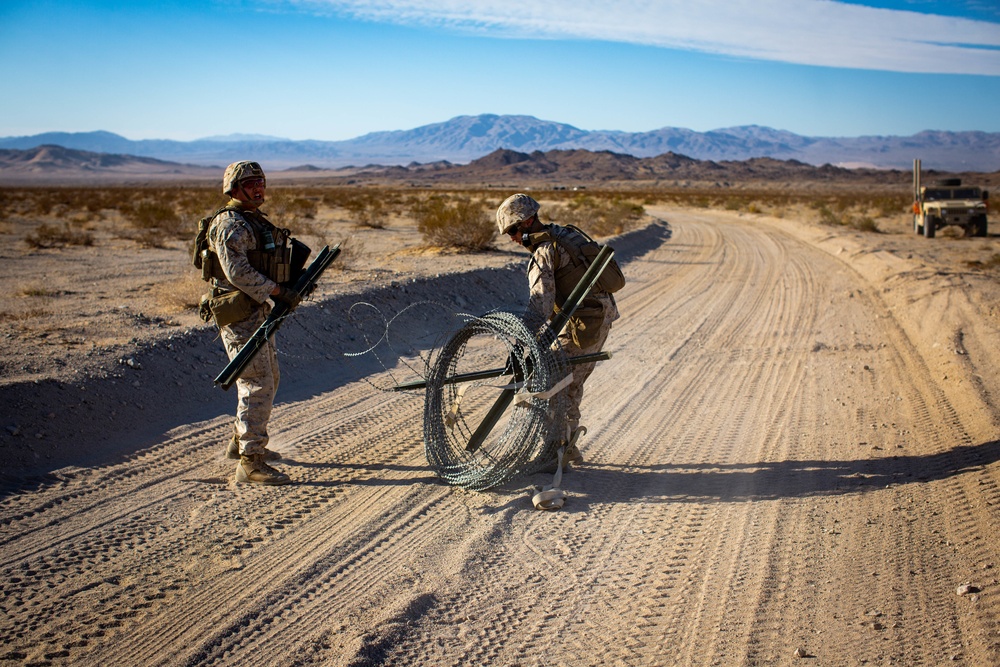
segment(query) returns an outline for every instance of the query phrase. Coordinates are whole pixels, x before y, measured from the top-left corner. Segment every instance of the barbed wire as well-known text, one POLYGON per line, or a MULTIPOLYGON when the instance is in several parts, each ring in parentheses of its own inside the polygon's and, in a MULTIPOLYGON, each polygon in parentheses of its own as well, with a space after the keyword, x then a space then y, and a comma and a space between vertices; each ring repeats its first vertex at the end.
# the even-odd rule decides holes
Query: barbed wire
POLYGON ((537 337, 534 332, 547 329, 530 326, 520 317, 507 312, 493 312, 469 320, 434 356, 428 367, 424 420, 424 441, 427 460, 441 478, 450 484, 474 490, 484 490, 504 483, 520 475, 533 473, 554 458, 558 429, 565 411, 564 393, 546 394, 570 372, 566 356, 550 337, 537 337), (514 392, 514 401, 504 425, 496 427, 474 451, 468 451, 469 442, 480 423, 505 390, 514 392), (495 381, 449 382, 449 378, 471 369, 484 370, 483 363, 495 365, 510 367, 513 377, 524 376, 523 382, 504 385, 495 381))
MULTIPOLYGON (((374 359, 391 380, 388 386, 378 386, 368 371, 358 375, 378 392, 397 391, 400 385, 392 373, 401 366, 424 381, 423 431, 425 454, 429 465, 446 483, 480 492, 547 466, 555 456, 566 408, 564 392, 552 390, 571 373, 567 357, 543 321, 524 318, 509 312, 493 311, 481 316, 458 312, 439 302, 426 300, 410 304, 390 318, 371 302, 358 301, 348 308, 346 320, 355 328, 351 340, 358 343, 357 348, 339 353, 350 364, 366 358, 374 359), (506 391, 512 404, 478 446, 469 451, 469 442, 491 408, 506 391), (505 367, 507 373, 495 378, 455 383, 450 379, 459 374, 505 367)), ((310 326, 298 325, 325 346, 329 343, 310 326)))

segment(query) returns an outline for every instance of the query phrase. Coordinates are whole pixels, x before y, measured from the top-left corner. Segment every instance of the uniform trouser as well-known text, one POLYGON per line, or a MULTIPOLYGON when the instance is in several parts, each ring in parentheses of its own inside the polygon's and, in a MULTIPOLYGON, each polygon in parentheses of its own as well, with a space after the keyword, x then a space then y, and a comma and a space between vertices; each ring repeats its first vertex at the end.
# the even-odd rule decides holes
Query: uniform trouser
MULTIPOLYGON (((567 401, 566 416, 566 440, 579 425, 581 416, 580 407, 584 392, 584 385, 596 366, 596 362, 571 366, 573 377, 571 384, 564 390, 567 401)), ((564 331, 559 337, 559 342, 566 354, 571 357, 598 352, 602 350, 612 326, 613 316, 611 309, 606 307, 604 313, 604 319, 599 329, 598 334, 591 344, 581 347, 575 343, 570 335, 564 331)))
MULTIPOLYGON (((240 454, 250 456, 263 451, 269 440, 267 428, 280 377, 278 362, 273 340, 269 340, 246 368, 236 383, 238 401, 234 429, 239 441, 240 454)), ((269 310, 265 307, 257 310, 254 316, 221 328, 221 335, 228 356, 231 361, 263 322, 269 310)))

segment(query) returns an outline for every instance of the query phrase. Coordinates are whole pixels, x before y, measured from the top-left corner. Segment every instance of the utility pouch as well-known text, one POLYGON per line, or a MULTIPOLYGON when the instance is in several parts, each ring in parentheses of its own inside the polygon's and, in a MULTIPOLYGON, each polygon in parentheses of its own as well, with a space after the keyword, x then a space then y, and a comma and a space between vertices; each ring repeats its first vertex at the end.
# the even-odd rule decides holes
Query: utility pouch
POLYGON ((304 272, 306 262, 312 250, 308 246, 294 238, 290 238, 290 275, 287 281, 283 284, 290 287, 295 285, 304 272))
POLYGON ((238 289, 208 299, 207 304, 215 323, 220 328, 236 322, 244 320, 250 317, 259 305, 254 299, 238 289))
POLYGON ((205 247, 200 253, 200 266, 202 278, 206 282, 210 281, 213 276, 212 266, 214 258, 213 252, 205 247))
POLYGON ((198 313, 201 320, 207 323, 214 321, 209 303, 212 297, 212 293, 208 292, 203 295, 200 300, 198 313))
POLYGON ((600 328, 604 319, 604 309, 603 305, 583 306, 577 308, 573 316, 569 318, 565 329, 575 345, 582 349, 588 348, 596 344, 599 339, 600 328))

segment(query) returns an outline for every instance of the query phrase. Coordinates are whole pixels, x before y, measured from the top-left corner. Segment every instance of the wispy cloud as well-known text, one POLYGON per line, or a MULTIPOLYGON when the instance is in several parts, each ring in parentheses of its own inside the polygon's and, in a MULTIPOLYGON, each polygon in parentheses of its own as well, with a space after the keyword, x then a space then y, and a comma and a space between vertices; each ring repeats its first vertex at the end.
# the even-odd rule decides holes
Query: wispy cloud
POLYGON ((627 0, 619 2, 604 0, 289 0, 300 7, 336 13, 370 21, 436 26, 497 36, 554 39, 588 39, 648 45, 740 57, 821 66, 921 73, 1000 75, 1000 24, 904 11, 880 9, 825 0, 627 0))

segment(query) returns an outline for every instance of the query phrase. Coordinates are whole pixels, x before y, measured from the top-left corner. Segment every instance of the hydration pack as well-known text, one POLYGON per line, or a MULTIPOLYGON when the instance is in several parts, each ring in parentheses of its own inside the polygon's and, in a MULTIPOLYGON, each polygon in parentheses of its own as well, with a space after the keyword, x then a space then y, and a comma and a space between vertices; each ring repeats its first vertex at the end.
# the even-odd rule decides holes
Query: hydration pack
MULTIPOLYGON (((572 288, 598 255, 602 247, 582 230, 575 226, 550 224, 545 231, 529 235, 529 241, 532 247, 548 240, 566 249, 573 263, 573 267, 561 267, 557 271, 557 283, 565 283, 572 288)), ((600 275, 595 286, 596 290, 611 293, 619 291, 627 282, 616 260, 613 258, 600 275)))
POLYGON ((201 270, 203 280, 208 281, 213 277, 213 265, 214 253, 210 250, 208 240, 208 231, 213 219, 225 210, 238 210, 232 207, 225 206, 218 209, 212 214, 201 219, 198 223, 195 237, 192 246, 192 262, 195 268, 201 270))

